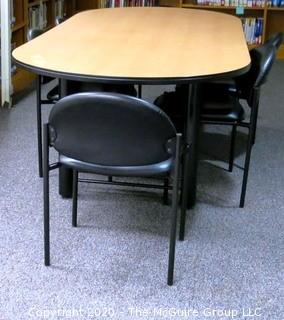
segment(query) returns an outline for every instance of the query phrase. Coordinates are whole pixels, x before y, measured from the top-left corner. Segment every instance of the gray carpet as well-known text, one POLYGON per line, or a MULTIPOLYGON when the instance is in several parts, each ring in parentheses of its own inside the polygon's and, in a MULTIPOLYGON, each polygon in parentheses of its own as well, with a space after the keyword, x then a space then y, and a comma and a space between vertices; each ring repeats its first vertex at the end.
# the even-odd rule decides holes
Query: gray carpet
MULTIPOLYGON (((283 249, 284 131, 283 86, 284 62, 276 62, 270 80, 263 90, 261 102, 256 145, 253 150, 245 209, 238 209, 242 173, 241 169, 244 151, 245 133, 240 131, 238 142, 236 165, 232 174, 221 168, 226 168, 228 138, 224 128, 207 128, 201 138, 201 155, 198 178, 198 202, 195 209, 188 213, 190 217, 186 230, 186 241, 177 243, 175 277, 174 287, 166 286, 168 247, 168 239, 170 208, 161 204, 161 195, 158 191, 80 184, 79 189, 78 228, 71 228, 71 201, 62 199, 58 194, 57 172, 51 173, 51 267, 44 267, 43 262, 42 181, 37 175, 35 108, 35 94, 32 90, 15 98, 15 108, 8 110, 0 110, 0 258, 0 320, 29 319, 253 319, 283 320, 281 293, 283 286, 283 249)), ((146 98, 151 100, 166 88, 160 87, 148 87, 143 90, 146 98)), ((46 107, 44 113, 46 118, 50 109, 46 107)))

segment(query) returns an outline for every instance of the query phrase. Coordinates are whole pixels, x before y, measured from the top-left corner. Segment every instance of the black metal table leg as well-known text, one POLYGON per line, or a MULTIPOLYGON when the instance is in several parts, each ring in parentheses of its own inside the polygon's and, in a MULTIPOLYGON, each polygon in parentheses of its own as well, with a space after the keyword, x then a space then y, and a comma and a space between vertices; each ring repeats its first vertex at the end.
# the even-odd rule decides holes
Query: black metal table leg
POLYGON ((42 154, 42 126, 41 107, 41 75, 38 75, 36 79, 36 104, 37 124, 37 132, 38 152, 38 163, 39 177, 43 177, 43 173, 42 154))
MULTIPOLYGON (((59 194, 64 198, 70 198, 73 196, 72 195, 73 173, 71 169, 64 167, 66 166, 61 166, 59 169, 59 194)), ((67 81, 63 79, 60 79, 60 98, 62 98, 67 95, 67 81)))
POLYGON ((197 168, 198 170, 198 142, 199 112, 197 96, 197 83, 190 83, 188 86, 188 103, 185 134, 187 144, 190 146, 189 151, 185 154, 184 163, 185 168, 184 173, 184 177, 188 184, 187 205, 188 209, 194 207, 196 200, 197 168))

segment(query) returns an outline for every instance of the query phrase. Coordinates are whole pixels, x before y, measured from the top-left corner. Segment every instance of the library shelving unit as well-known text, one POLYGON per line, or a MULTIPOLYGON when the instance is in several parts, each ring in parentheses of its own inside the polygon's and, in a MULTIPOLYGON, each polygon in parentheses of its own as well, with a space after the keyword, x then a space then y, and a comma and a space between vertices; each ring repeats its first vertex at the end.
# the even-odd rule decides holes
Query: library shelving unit
MULTIPOLYGON (((47 30, 55 25, 55 18, 58 16, 68 16, 73 14, 72 1, 68 0, 13 0, 11 17, 13 15, 13 20, 11 24, 11 47, 12 49, 19 46, 27 41, 27 33, 29 28, 34 27, 47 30)), ((22 69, 17 69, 16 72, 12 76, 12 93, 19 91, 31 83, 34 78, 34 75, 22 69)))

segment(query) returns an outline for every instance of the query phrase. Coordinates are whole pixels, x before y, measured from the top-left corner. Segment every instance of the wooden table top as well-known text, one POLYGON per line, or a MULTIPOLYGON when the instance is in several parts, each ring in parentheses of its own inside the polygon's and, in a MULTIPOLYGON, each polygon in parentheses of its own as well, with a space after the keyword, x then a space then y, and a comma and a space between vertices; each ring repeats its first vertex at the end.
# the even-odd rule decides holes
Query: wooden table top
POLYGON ((78 13, 60 25, 48 31, 41 36, 15 49, 12 54, 17 63, 37 73, 55 75, 64 77, 81 79, 88 78, 142 80, 157 80, 170 83, 174 80, 195 79, 231 73, 235 74, 243 72, 250 65, 250 57, 244 36, 240 19, 230 15, 210 11, 191 9, 151 7, 153 8, 120 8, 91 10, 78 13))

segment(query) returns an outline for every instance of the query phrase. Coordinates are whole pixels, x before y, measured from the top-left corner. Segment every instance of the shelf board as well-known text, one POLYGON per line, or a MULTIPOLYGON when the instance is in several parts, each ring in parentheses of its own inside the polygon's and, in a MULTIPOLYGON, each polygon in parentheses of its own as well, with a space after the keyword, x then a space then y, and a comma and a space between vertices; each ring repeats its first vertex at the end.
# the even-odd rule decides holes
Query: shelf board
POLYGON ((36 1, 30 2, 28 3, 28 7, 31 7, 39 5, 41 2, 47 2, 50 0, 41 0, 43 1, 38 0, 36 1))
POLYGON ((24 22, 17 23, 17 21, 12 28, 12 32, 14 32, 20 29, 25 27, 26 25, 26 23, 24 22))
MULTIPOLYGON (((214 9, 232 10, 235 10, 236 8, 236 6, 228 6, 210 5, 203 5, 187 4, 183 4, 182 7, 185 8, 191 8, 214 9)), ((263 11, 265 10, 265 7, 248 7, 244 6, 245 11, 246 10, 250 10, 263 11)))
POLYGON ((268 10, 273 11, 284 11, 284 6, 282 7, 267 7, 268 10))
POLYGON ((256 48, 262 44, 248 44, 249 51, 250 50, 256 48))

